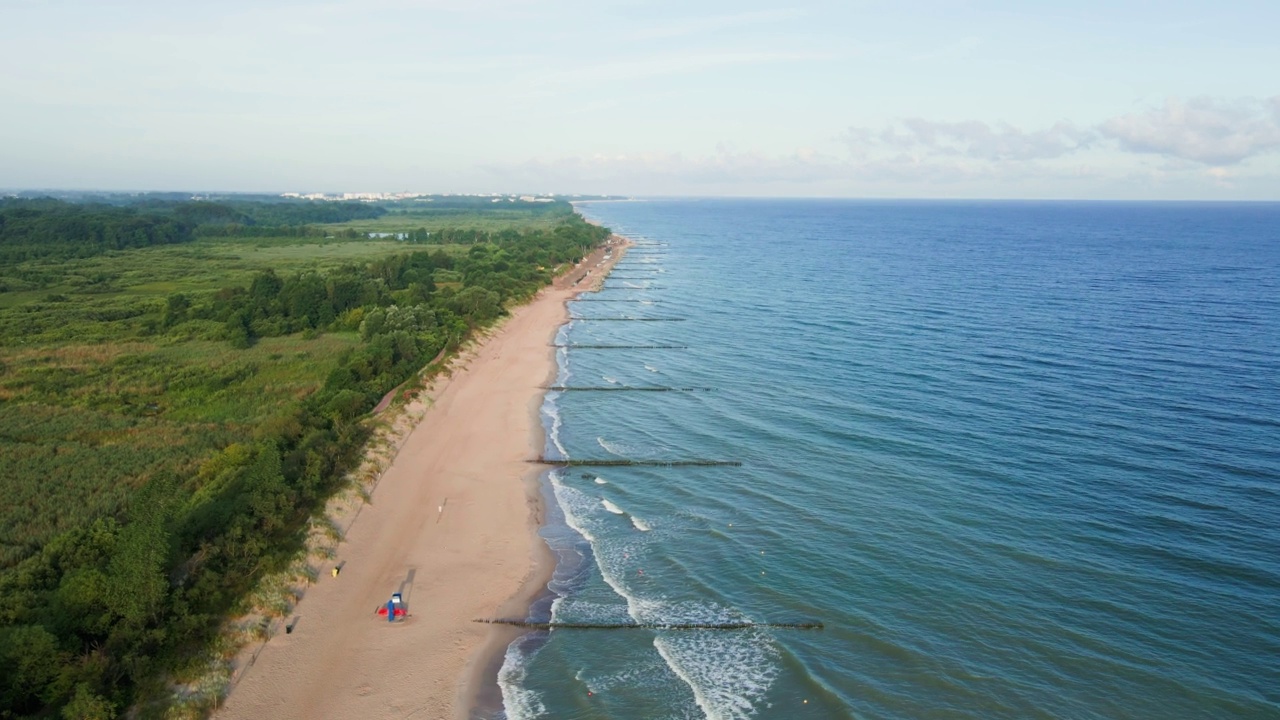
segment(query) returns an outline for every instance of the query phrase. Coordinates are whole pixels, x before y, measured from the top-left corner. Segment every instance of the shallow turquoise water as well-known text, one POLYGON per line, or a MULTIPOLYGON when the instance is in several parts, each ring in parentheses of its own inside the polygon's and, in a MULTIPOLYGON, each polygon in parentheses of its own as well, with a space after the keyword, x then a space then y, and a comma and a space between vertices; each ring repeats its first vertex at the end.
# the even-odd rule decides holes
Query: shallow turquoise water
POLYGON ((685 345, 666 349, 570 349, 561 353, 561 383, 569 386, 646 385, 710 388, 699 392, 552 392, 544 406, 551 452, 578 458, 707 458, 743 461, 742 467, 573 468, 548 479, 555 512, 544 534, 561 556, 554 607, 533 610, 561 621, 705 622, 819 620, 823 631, 556 631, 514 643, 500 677, 508 718, 1280 718, 1280 205, 770 201, 663 201, 585 205, 583 212, 640 242, 600 293, 572 306, 576 317, 680 318, 657 322, 574 321, 560 333, 566 344, 685 345))

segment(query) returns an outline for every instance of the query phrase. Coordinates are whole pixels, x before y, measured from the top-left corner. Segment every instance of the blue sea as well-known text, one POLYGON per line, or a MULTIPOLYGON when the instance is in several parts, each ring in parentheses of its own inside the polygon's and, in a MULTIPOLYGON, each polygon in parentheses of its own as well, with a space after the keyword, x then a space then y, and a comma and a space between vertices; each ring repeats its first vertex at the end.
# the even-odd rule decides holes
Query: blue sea
POLYGON ((559 630, 536 632, 511 644, 499 677, 507 718, 915 719, 924 718, 1280 718, 1280 204, 665 200, 583 204, 579 211, 637 242, 599 293, 584 295, 557 338, 562 348, 558 384, 570 387, 673 387, 684 391, 551 391, 543 404, 550 456, 589 460, 725 460, 741 466, 567 467, 548 473, 546 539, 560 560, 547 597, 532 609, 534 619, 590 623, 821 622, 825 628, 559 630))

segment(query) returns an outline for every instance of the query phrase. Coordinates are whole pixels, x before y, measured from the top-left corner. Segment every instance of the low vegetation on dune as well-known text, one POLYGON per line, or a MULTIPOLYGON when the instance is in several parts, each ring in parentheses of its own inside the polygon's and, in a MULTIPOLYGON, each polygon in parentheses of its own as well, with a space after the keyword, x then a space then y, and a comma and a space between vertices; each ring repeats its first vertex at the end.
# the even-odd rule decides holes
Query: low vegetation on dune
POLYGON ((47 200, 0 200, 0 717, 110 718, 134 706, 147 715, 163 712, 163 678, 198 660, 225 619, 239 610, 258 579, 287 565, 304 538, 308 521, 356 462, 369 432, 368 412, 383 395, 547 284, 556 271, 604 240, 608 231, 586 224, 564 203, 495 208, 462 200, 430 208, 390 204, 134 201, 127 204, 78 204, 47 200))

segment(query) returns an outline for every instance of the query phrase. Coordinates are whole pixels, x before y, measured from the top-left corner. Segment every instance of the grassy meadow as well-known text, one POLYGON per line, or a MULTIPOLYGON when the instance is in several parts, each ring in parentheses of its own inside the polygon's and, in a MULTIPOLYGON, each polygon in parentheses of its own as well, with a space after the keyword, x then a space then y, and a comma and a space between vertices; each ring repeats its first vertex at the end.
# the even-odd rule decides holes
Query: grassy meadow
POLYGON ((298 335, 262 339, 252 347, 238 351, 222 341, 163 338, 153 342, 125 340, 85 344, 53 344, 0 348, 0 477, 5 478, 0 495, 0 569, 10 567, 78 523, 121 511, 131 491, 159 470, 191 475, 212 452, 233 443, 253 441, 255 429, 267 425, 293 402, 317 390, 340 356, 360 343, 355 332, 305 337, 298 335))
POLYGON ((490 232, 498 232, 515 227, 527 229, 548 229, 565 220, 573 211, 566 203, 493 202, 489 200, 448 202, 442 199, 430 202, 416 201, 398 203, 385 214, 377 218, 352 220, 327 226, 338 229, 352 228, 360 232, 406 232, 421 228, 430 231, 462 227, 490 232))
POLYGON ((86 519, 120 511, 130 491, 157 470, 191 471, 211 450, 252 438, 254 430, 283 407, 315 390, 336 365, 339 355, 360 343, 355 332, 263 338, 251 348, 236 349, 219 339, 220 324, 192 322, 163 334, 154 332, 155 319, 168 296, 183 292, 199 298, 230 286, 247 285, 255 273, 270 268, 281 274, 334 268, 406 252, 405 242, 373 240, 317 240, 305 238, 213 238, 182 245, 162 245, 61 262, 32 262, 18 268, 26 277, 41 277, 40 288, 0 294, 0 479, 0 571, 28 556, 55 535, 86 519))

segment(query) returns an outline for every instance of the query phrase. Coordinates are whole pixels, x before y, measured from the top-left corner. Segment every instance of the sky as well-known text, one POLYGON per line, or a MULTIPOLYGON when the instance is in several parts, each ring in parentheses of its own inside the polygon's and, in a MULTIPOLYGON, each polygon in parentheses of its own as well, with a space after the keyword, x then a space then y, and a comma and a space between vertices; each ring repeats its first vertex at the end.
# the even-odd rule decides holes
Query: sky
POLYGON ((842 1, 413 0, 243 1, 0 0, 0 188, 297 192, 331 191, 518 192, 690 196, 1280 200, 1280 2, 1132 2, 842 1))

